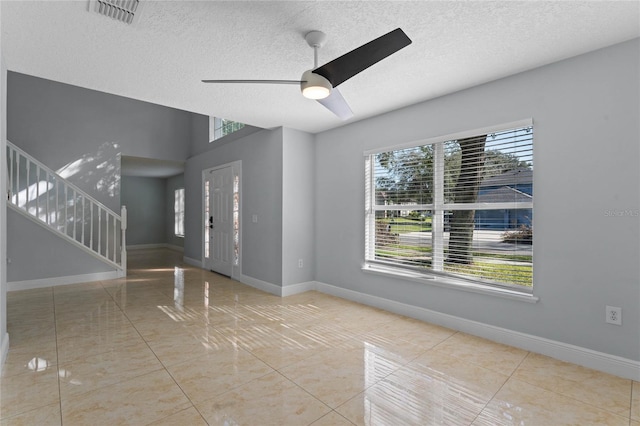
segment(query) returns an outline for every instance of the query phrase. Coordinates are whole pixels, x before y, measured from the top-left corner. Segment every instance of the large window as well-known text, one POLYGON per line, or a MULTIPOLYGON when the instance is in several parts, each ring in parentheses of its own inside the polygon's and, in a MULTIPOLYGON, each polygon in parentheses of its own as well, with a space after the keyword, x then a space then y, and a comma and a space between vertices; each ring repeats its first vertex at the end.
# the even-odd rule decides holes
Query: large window
POLYGON ((240 122, 237 122, 217 117, 209 117, 209 141, 211 142, 241 129, 246 125, 240 122))
POLYGON ((503 126, 434 139, 411 145, 365 153, 366 187, 366 236, 365 259, 369 267, 382 267, 392 271, 410 270, 412 274, 468 280, 486 285, 506 287, 529 293, 532 289, 533 195, 533 128, 531 120, 503 126))
POLYGON ((183 237, 184 235, 184 210, 185 212, 184 188, 174 190, 174 232, 176 236, 183 237))

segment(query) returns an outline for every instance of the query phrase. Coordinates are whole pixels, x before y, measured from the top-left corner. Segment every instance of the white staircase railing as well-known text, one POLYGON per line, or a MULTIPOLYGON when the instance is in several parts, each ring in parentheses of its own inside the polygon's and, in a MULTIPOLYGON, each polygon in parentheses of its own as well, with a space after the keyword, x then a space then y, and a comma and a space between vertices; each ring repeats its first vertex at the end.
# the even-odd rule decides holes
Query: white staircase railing
POLYGON ((8 206, 46 227, 96 257, 112 265, 126 275, 126 206, 122 206, 121 216, 117 214, 89 195, 19 148, 7 141, 8 206))

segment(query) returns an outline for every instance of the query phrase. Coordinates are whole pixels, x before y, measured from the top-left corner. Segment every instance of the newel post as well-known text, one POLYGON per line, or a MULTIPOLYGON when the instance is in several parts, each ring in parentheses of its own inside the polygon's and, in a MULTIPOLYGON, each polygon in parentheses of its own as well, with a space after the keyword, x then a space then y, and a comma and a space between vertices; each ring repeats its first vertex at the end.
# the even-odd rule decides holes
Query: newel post
POLYGON ((126 277, 127 275, 127 259, 126 240, 127 218, 127 209, 124 204, 121 208, 121 264, 123 271, 123 276, 126 277))

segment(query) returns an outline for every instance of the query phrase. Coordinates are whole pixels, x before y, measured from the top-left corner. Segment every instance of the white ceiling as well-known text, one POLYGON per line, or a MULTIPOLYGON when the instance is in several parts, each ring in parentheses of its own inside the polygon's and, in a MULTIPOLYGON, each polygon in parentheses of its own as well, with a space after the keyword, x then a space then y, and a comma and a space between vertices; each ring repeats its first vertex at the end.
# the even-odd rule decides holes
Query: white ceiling
POLYGON ((640 1, 494 1, 336 1, 145 1, 139 20, 133 27, 89 12, 89 1, 1 1, 2 53, 10 70, 189 111, 231 119, 266 128, 285 126, 315 133, 345 124, 316 102, 303 98, 295 86, 237 85, 205 85, 200 79, 296 79, 313 64, 313 53, 302 37, 314 28, 326 32, 329 40, 320 52, 320 64, 324 63, 400 26, 414 43, 339 86, 355 114, 355 121, 640 36, 640 1))

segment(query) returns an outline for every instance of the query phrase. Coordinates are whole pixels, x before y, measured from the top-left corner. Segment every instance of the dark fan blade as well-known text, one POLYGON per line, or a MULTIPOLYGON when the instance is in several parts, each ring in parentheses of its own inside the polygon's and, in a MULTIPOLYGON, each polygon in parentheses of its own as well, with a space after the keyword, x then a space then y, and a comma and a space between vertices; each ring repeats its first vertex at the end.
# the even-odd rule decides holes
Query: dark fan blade
POLYGON ((349 52, 330 62, 317 68, 313 72, 320 75, 329 80, 334 88, 345 81, 390 55, 409 45, 412 41, 408 37, 400 28, 398 28, 349 52))
POLYGON ((326 98, 318 100, 317 101, 341 119, 346 120, 350 118, 354 115, 352 111, 347 103, 337 88, 333 88, 331 94, 326 98))
POLYGON ((202 80, 202 82, 207 83, 246 83, 267 84, 299 84, 302 82, 299 80, 202 80))

